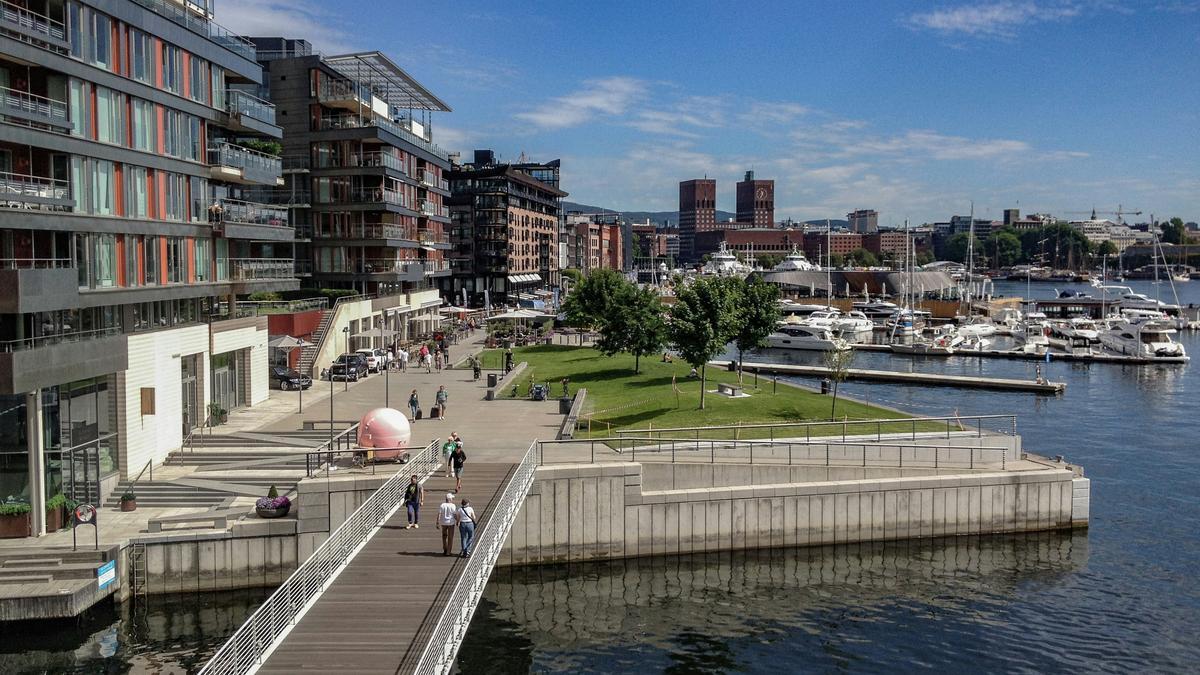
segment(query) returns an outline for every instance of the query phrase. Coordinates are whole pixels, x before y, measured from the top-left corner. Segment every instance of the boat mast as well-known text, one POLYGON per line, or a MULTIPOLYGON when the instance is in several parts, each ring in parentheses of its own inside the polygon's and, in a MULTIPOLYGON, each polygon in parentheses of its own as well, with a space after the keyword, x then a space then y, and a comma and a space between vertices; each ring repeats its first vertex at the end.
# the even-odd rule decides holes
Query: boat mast
POLYGON ((972 199, 970 208, 969 225, 967 263, 966 296, 966 315, 970 316, 971 310, 972 289, 973 277, 973 246, 975 237, 974 232, 973 201, 972 199))
POLYGON ((827 245, 826 249, 827 255, 827 263, 826 267, 827 273, 827 309, 832 307, 831 303, 833 291, 831 278, 832 262, 831 235, 831 228, 830 221, 827 217, 826 225, 827 233, 827 245))

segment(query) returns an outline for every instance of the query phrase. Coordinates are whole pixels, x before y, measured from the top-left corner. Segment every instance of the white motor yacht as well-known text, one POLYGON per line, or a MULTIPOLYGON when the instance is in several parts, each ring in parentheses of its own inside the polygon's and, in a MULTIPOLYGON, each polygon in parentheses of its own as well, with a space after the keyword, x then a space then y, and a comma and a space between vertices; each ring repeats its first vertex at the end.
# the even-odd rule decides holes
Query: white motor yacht
POLYGON ((717 276, 744 276, 751 271, 749 267, 740 262, 734 254, 728 250, 725 242, 721 242, 718 251, 712 253, 708 262, 702 267, 702 274, 717 276))
POLYGON ((1163 312, 1169 315, 1177 315, 1180 309, 1179 305, 1164 302, 1150 297, 1144 294, 1134 292, 1129 286, 1105 285, 1098 288, 1103 291, 1106 297, 1111 299, 1113 295, 1108 292, 1114 291, 1120 302, 1121 309, 1148 310, 1163 312))
POLYGON ((1018 349, 1026 353, 1042 354, 1046 352, 1050 346, 1048 337, 1050 329, 1046 322, 1045 314, 1038 312, 1027 313, 1025 320, 1013 332, 1013 336, 1019 345, 1018 349))
POLYGON ((774 266, 773 271, 820 271, 821 267, 810 262, 805 256, 797 247, 793 247, 790 254, 780 262, 774 266))
POLYGON ((957 327, 957 333, 965 338, 966 337, 988 338, 993 336, 997 333, 997 328, 990 320, 985 317, 979 316, 972 316, 965 323, 957 327))
POLYGON ((1101 344, 1107 349, 1120 354, 1165 361, 1188 361, 1186 351, 1182 344, 1173 341, 1171 337, 1176 331, 1170 323, 1161 320, 1147 319, 1121 319, 1113 322, 1108 330, 1101 331, 1099 335, 1101 344))
POLYGON ((863 312, 855 310, 843 315, 839 316, 835 322, 834 326, 845 334, 870 333, 874 327, 874 322, 863 312))
POLYGON ((895 314, 900 308, 894 303, 883 301, 875 301, 873 302, 854 302, 852 305, 853 310, 859 311, 869 318, 875 320, 883 320, 888 318, 895 314))
POLYGON ((811 313, 808 317, 803 320, 803 324, 829 328, 833 329, 837 327, 836 325, 841 316, 840 310, 832 308, 828 308, 811 313))
POLYGON ((832 329, 828 327, 781 322, 774 333, 770 334, 767 338, 768 346, 772 348, 824 351, 829 351, 833 350, 842 351, 850 349, 850 344, 845 340, 835 336, 832 329))
POLYGON ((799 322, 804 320, 814 313, 826 311, 830 309, 827 305, 797 303, 789 301, 782 301, 779 305, 780 315, 785 319, 794 322, 799 322))

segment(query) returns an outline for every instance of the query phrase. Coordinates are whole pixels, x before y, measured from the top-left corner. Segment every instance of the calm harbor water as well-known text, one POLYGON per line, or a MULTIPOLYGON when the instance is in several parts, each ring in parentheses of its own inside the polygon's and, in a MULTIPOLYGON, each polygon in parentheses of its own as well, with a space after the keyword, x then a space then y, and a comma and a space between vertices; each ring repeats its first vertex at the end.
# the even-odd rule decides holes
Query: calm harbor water
MULTIPOLYGON (((1053 362, 1042 366, 1047 377, 1069 383, 1065 396, 1049 397, 968 390, 851 383, 842 386, 847 395, 925 415, 1015 413, 1029 449, 1079 462, 1093 480, 1090 531, 720 554, 500 571, 492 578, 459 657, 461 673, 592 672, 674 673, 941 670, 1191 672, 1200 658, 1200 545, 1200 502, 1200 364, 1139 366, 1053 362)), ((152 599, 139 610, 99 610, 80 622, 56 622, 17 637, 0 627, 0 673, 193 671, 268 594, 268 590, 152 599)), ((884 354, 862 353, 855 367, 904 367, 942 372, 1034 378, 1035 362, 966 358, 900 360, 884 354)), ((1200 304, 1200 281, 1179 285, 1181 302, 1200 304)), ((1179 336, 1193 357, 1200 360, 1200 333, 1179 336)), ((1024 295, 1024 284, 999 285, 997 293, 1024 295)), ((1154 296, 1154 286, 1134 283, 1135 289, 1154 296)), ((1047 298, 1053 291, 1043 284, 1034 295, 1047 298)))

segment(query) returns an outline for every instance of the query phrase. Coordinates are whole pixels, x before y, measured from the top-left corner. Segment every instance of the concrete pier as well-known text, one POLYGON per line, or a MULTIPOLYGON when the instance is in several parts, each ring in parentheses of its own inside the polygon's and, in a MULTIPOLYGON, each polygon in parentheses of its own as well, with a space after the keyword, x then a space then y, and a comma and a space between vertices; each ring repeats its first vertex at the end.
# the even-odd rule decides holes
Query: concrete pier
MULTIPOLYGON (((1051 395, 1065 391, 1066 383, 1058 382, 1008 379, 1004 378, 966 376, 929 373, 849 369, 847 373, 847 379, 855 380, 968 388, 1026 392, 1051 395)), ((742 371, 812 377, 827 377, 830 369, 820 366, 743 362, 742 371)), ((717 367, 728 367, 729 361, 711 361, 710 365, 717 367)))

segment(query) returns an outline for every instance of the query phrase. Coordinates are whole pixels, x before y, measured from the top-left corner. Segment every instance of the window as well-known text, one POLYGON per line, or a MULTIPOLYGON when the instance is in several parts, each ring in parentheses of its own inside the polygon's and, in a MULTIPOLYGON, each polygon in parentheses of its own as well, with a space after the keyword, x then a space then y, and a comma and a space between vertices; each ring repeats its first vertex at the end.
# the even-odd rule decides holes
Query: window
POLYGON ((221 238, 216 240, 216 280, 223 281, 229 279, 228 270, 228 239, 221 238))
POLYGON ((164 117, 164 153, 169 156, 196 161, 203 161, 201 143, 201 122, 199 118, 178 111, 166 110, 164 117))
POLYGON ((147 169, 142 167, 124 165, 125 187, 125 215, 137 218, 148 218, 147 169))
POLYGON ((224 70, 220 67, 215 65, 211 65, 212 77, 212 107, 219 109, 224 109, 226 104, 225 91, 226 87, 224 70))
POLYGON ((187 177, 180 174, 166 173, 166 190, 163 197, 166 208, 166 220, 184 221, 188 219, 188 205, 186 192, 187 186, 187 177))
POLYGON ((162 59, 162 85, 164 89, 176 94, 182 94, 182 61, 179 49, 164 42, 161 49, 162 59))
POLYGON ((136 29, 130 29, 131 53, 131 73, 133 78, 148 84, 154 84, 154 66, 153 41, 150 35, 136 29))
POLYGON ((206 199, 208 192, 208 183, 206 179, 195 177, 189 177, 190 197, 190 217, 193 222, 202 222, 206 219, 207 213, 207 208, 206 199))
POLYGON ((167 283, 183 283, 187 281, 186 239, 181 237, 166 237, 167 243, 167 283))
POLYGON ((93 19, 93 35, 94 39, 93 48, 87 55, 92 63, 110 70, 112 69, 112 22, 106 15, 92 11, 93 19))
POLYGON ((97 139, 103 142, 126 145, 125 133, 126 129, 125 116, 125 95, 104 87, 96 86, 96 93, 97 139))
POLYGON ((92 188, 92 213, 96 215, 115 215, 115 168, 112 162, 105 160, 91 160, 94 164, 92 188))
POLYGON ((206 239, 196 239, 194 246, 194 259, 195 281, 200 282, 210 281, 210 240, 206 239))
POLYGON ((138 256, 141 243, 141 237, 136 235, 127 235, 123 235, 124 265, 124 285, 128 287, 138 286, 142 283, 138 272, 138 256))
POLYGON ((160 271, 159 258, 160 248, 159 237, 154 235, 146 235, 144 243, 144 272, 143 281, 145 285, 155 285, 159 283, 159 269, 160 271))
POLYGON ((190 59, 190 79, 189 98, 195 101, 207 104, 210 99, 209 94, 210 90, 209 71, 209 63, 192 55, 190 59))
POLYGON ((94 281, 97 288, 108 288, 116 285, 117 260, 115 235, 95 233, 91 235, 93 246, 94 281))
POLYGON ((157 124, 154 104, 143 100, 134 98, 132 102, 133 106, 133 148, 148 152, 157 152, 157 124))
POLYGON ((72 134, 78 136, 90 136, 91 106, 90 90, 86 82, 71 77, 69 88, 70 94, 70 107, 71 121, 73 125, 72 134))

